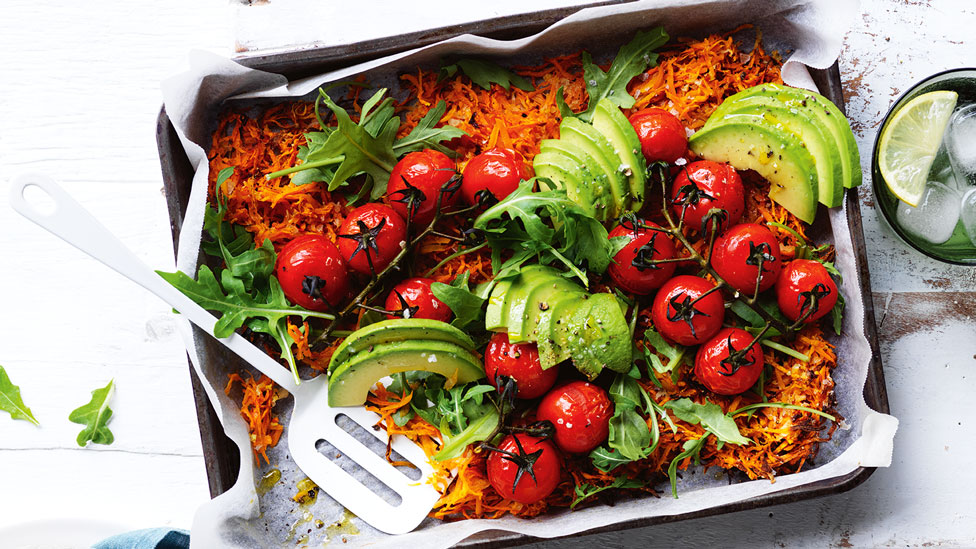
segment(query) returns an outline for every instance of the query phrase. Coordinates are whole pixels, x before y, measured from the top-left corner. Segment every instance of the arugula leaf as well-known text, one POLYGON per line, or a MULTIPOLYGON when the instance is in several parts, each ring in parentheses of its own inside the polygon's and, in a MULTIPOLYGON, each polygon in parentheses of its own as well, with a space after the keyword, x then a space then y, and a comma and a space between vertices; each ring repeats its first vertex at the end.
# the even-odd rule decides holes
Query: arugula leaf
POLYGON ((396 141, 393 147, 394 155, 399 157, 410 152, 422 150, 426 148, 436 149, 449 155, 455 155, 453 151, 439 143, 450 140, 467 134, 462 130, 449 125, 435 127, 440 121, 446 111, 446 102, 442 100, 431 108, 408 135, 396 141))
POLYGON ((93 390, 90 402, 72 411, 68 418, 71 422, 85 425, 84 429, 80 432, 76 440, 79 446, 85 447, 89 442, 96 444, 111 445, 114 441, 114 436, 107 425, 112 420, 113 412, 109 404, 114 391, 114 378, 104 388, 93 390))
MULTIPOLYGON (((252 235, 242 226, 225 221, 227 209, 226 199, 221 193, 217 193, 218 208, 206 206, 204 228, 212 240, 200 244, 205 253, 221 258, 234 277, 240 279, 249 293, 257 289, 266 289, 267 281, 274 271, 276 259, 276 254, 270 239, 266 239, 260 247, 254 248, 252 235)), ((217 176, 217 187, 232 174, 234 168, 224 168, 217 176)))
POLYGON ((715 435, 719 441, 732 444, 743 445, 751 443, 751 440, 741 435, 733 418, 723 412, 719 406, 711 402, 699 404, 687 398, 683 398, 665 403, 665 407, 673 411, 677 418, 691 424, 700 424, 708 431, 715 435))
POLYGON ((686 441, 683 445, 683 451, 674 458, 669 465, 668 471, 673 497, 678 500, 676 484, 677 482, 677 468, 681 461, 689 457, 694 457, 696 463, 698 463, 701 450, 705 445, 706 439, 714 433, 707 431, 700 438, 686 441))
POLYGON ((470 275, 469 271, 458 275, 450 285, 438 282, 431 283, 431 289, 435 297, 444 303, 454 312, 455 318, 451 324, 461 329, 465 329, 470 325, 483 320, 485 314, 483 308, 486 298, 478 295, 470 290, 468 282, 470 275))
MULTIPOLYGON (((648 327, 644 334, 644 355, 645 361, 653 367, 656 372, 663 373, 668 373, 677 374, 676 368, 679 367, 686 358, 687 347, 667 342, 658 332, 651 327, 648 327), (650 351, 652 347, 656 352, 664 355, 668 360, 666 365, 655 353, 650 351)), ((653 375, 651 379, 655 379, 653 375)))
POLYGON ((661 26, 647 31, 637 33, 631 41, 620 48, 608 71, 604 73, 600 67, 592 62, 592 58, 588 52, 584 52, 582 57, 585 82, 589 98, 587 109, 576 116, 589 123, 591 119, 599 101, 604 98, 608 98, 623 110, 634 106, 635 100, 628 92, 627 85, 632 79, 657 63, 658 54, 651 52, 668 41, 669 37, 661 26))
POLYGON ((617 451, 604 446, 600 446, 590 452, 589 457, 595 467, 604 472, 609 472, 621 465, 631 462, 631 460, 623 456, 617 451))
POLYGON ((491 437, 497 430, 500 420, 500 416, 498 410, 492 407, 484 415, 469 422, 468 426, 461 432, 453 436, 445 435, 445 443, 441 450, 434 456, 434 460, 441 461, 455 458, 461 455, 466 447, 472 443, 484 441, 491 437))
POLYGON ((606 490, 618 488, 641 488, 645 485, 642 481, 625 477, 616 477, 612 483, 606 486, 596 486, 586 483, 580 485, 576 485, 574 489, 575 495, 570 507, 572 509, 585 500, 597 494, 606 490))
POLYGON ((845 305, 845 299, 842 293, 838 289, 837 301, 831 311, 832 327, 837 335, 841 334, 843 316, 843 312, 845 305))
MULTIPOLYGON (((733 301, 729 309, 747 323, 745 330, 754 335, 764 330, 766 320, 762 316, 740 301, 733 301)), ((771 327, 766 332, 766 336, 760 341, 761 345, 774 349, 805 362, 809 362, 810 357, 787 346, 768 339, 782 335, 778 329, 771 327)), ((763 296, 758 300, 758 305, 786 325, 792 324, 781 312, 773 299, 768 296, 763 296)))
POLYGON ((537 257, 540 264, 558 264, 574 273, 586 287, 588 283, 585 268, 601 274, 610 263, 614 244, 610 241, 605 227, 569 198, 563 189, 533 192, 534 179, 520 183, 519 188, 503 200, 489 208, 475 220, 474 227, 484 231, 492 251, 492 262, 496 281, 515 276, 525 262, 537 257), (506 250, 513 253, 504 263, 501 258, 506 250))
POLYGON ((4 368, 0 365, 0 410, 4 411, 9 413, 12 419, 26 420, 38 427, 39 423, 33 415, 30 409, 24 402, 21 396, 19 387, 13 384, 10 379, 4 368))
POLYGON ((230 270, 222 270, 220 283, 207 265, 200 265, 196 281, 181 271, 171 273, 156 271, 161 277, 205 309, 222 313, 214 327, 214 335, 219 338, 229 337, 235 330, 245 325, 252 331, 268 334, 275 339, 281 349, 281 357, 287 361, 297 382, 300 382, 294 357, 291 351, 292 340, 287 331, 287 317, 294 315, 304 318, 313 317, 332 319, 332 315, 307 310, 293 306, 288 302, 275 276, 270 276, 267 280, 268 290, 249 294, 242 279, 234 277, 230 270))
POLYGON ((609 394, 615 406, 615 411, 609 422, 609 435, 607 445, 612 449, 619 451, 621 456, 631 461, 635 461, 648 457, 651 444, 651 433, 646 421, 636 410, 640 405, 642 389, 635 380, 624 374, 618 374, 611 386, 609 394))
POLYGON ((490 61, 468 58, 458 60, 453 64, 442 67, 439 74, 439 81, 454 76, 460 69, 472 82, 486 90, 490 90, 492 83, 497 83, 507 91, 513 86, 524 91, 530 91, 534 89, 530 81, 490 61))

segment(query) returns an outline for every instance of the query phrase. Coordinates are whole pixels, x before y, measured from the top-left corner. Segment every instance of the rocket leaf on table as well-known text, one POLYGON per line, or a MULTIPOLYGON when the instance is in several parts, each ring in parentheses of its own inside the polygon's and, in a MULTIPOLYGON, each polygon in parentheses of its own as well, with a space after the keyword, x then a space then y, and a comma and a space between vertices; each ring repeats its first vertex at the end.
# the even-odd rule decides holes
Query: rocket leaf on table
MULTIPOLYGON (((636 99, 627 91, 627 85, 632 79, 651 67, 656 66, 658 55, 653 50, 667 43, 669 36, 661 26, 646 31, 638 32, 633 39, 619 49, 608 71, 604 72, 599 66, 593 63, 591 55, 585 51, 582 56, 584 77, 588 94, 588 109, 575 115, 588 123, 592 118, 598 103, 602 98, 607 98, 620 108, 627 109, 634 105, 636 99)), ((560 100, 557 96, 557 105, 560 100)))
POLYGON ((110 380, 106 386, 92 391, 92 397, 90 402, 72 411, 69 416, 69 421, 86 426, 77 437, 78 445, 84 447, 89 443, 108 445, 114 443, 114 436, 107 426, 111 420, 113 413, 109 405, 111 399, 114 392, 114 380, 110 380))
POLYGON ((610 240, 605 227, 569 198, 563 189, 533 192, 534 180, 521 182, 518 189, 498 203, 490 207, 475 220, 475 228, 484 231, 488 243, 492 250, 492 264, 496 282, 519 274, 522 264, 537 257, 540 264, 557 264, 573 273, 585 285, 589 284, 585 268, 601 274, 610 263, 615 243, 610 240), (509 259, 502 261, 502 255, 507 249, 513 253, 509 259))
POLYGON ((524 91, 533 91, 533 86, 529 80, 510 71, 490 61, 468 58, 458 60, 453 64, 444 66, 440 69, 439 80, 454 76, 460 69, 472 82, 486 90, 490 90, 492 82, 498 84, 507 91, 513 86, 524 91))
POLYGON ((26 420, 35 425, 39 425, 39 423, 33 415, 29 407, 26 406, 21 396, 19 387, 13 384, 10 379, 4 368, 0 365, 0 409, 9 413, 12 419, 26 420))

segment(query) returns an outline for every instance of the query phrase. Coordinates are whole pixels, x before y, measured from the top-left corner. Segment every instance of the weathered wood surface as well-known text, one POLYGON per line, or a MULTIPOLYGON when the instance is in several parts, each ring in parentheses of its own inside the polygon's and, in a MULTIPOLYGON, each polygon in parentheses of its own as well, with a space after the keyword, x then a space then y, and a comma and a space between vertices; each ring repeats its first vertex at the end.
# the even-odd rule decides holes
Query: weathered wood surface
MULTIPOLYGON (((185 53, 196 46, 228 53, 233 42, 231 11, 224 3, 180 0, 124 8, 107 0, 47 3, 6 0, 0 10, 0 239, 3 314, 0 318, 0 360, 42 423, 41 428, 0 417, 0 461, 5 471, 0 508, 0 527, 35 519, 66 517, 112 520, 135 528, 160 525, 189 526, 193 511, 208 495, 184 352, 166 305, 10 212, 5 194, 11 176, 23 170, 40 170, 55 176, 146 262, 159 268, 172 265, 169 231, 153 137, 155 115, 160 103, 159 81, 185 67, 185 53), (81 450, 73 441, 79 427, 67 422, 67 414, 112 377, 117 380, 115 445, 81 450)), ((556 547, 733 546, 976 546, 976 474, 968 462, 976 447, 976 422, 970 401, 976 392, 976 270, 939 264, 904 246, 877 218, 868 184, 859 190, 891 409, 902 421, 893 464, 850 493, 769 509, 540 545, 556 547)), ((895 97, 913 82, 940 69, 975 64, 976 6, 965 0, 890 2, 872 0, 861 2, 862 16, 851 30, 840 59, 850 113, 855 125, 866 174, 877 124, 895 97)))

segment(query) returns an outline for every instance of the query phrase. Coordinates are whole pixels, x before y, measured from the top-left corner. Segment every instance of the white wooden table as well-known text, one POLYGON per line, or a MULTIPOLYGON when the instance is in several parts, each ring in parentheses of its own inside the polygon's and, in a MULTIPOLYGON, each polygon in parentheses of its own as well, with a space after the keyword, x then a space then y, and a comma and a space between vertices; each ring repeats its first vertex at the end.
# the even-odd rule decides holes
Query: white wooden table
MULTIPOLYGON (((107 0, 44 2, 5 0, 0 7, 0 270, 0 360, 41 423, 41 428, 0 416, 0 528, 36 520, 63 519, 110 522, 129 528, 160 526, 189 527, 194 510, 209 497, 185 354, 167 306, 11 212, 6 199, 10 178, 20 171, 37 170, 53 175, 146 262, 161 269, 172 267, 172 248, 154 138, 154 120, 160 104, 159 81, 185 67, 185 52, 196 47, 229 54, 234 26, 225 2, 180 0, 123 5, 107 0), (80 427, 67 421, 67 414, 113 377, 117 384, 113 446, 82 449, 73 442, 80 427)), ((905 247, 878 219, 869 184, 859 189, 891 409, 901 420, 893 466, 876 474, 853 492, 806 502, 559 543, 559 547, 610 546, 972 546, 976 545, 976 471, 970 463, 976 447, 976 417, 971 403, 976 387, 976 269, 944 266, 905 247)), ((840 61, 848 104, 867 174, 875 131, 890 102, 912 82, 940 69, 976 64, 976 9, 968 0, 868 1, 848 37, 840 61)))

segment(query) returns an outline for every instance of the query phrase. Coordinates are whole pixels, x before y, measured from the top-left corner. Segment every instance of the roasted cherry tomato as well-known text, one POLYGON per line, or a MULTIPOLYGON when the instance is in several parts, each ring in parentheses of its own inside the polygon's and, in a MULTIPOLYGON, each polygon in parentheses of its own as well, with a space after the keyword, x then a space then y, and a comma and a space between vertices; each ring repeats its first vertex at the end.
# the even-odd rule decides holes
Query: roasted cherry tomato
POLYGON ((398 283, 391 291, 385 302, 385 308, 389 311, 396 311, 396 315, 386 315, 390 318, 415 318, 436 320, 447 322, 451 319, 452 310, 435 296, 431 289, 432 279, 424 278, 411 278, 398 283))
POLYGON ((658 332, 670 341, 683 345, 695 345, 706 341, 721 329, 725 313, 724 302, 720 292, 714 289, 715 285, 706 279, 690 275, 680 275, 669 280, 660 288, 654 298, 651 311, 653 323, 658 332), (707 292, 711 292, 700 299, 707 292))
POLYGON ((726 328, 719 331, 716 335, 701 346, 696 355, 694 372, 698 380, 707 388, 715 393, 725 395, 735 395, 746 391, 756 383, 764 367, 764 359, 762 351, 758 343, 750 346, 754 338, 749 332, 736 328, 726 328))
POLYGON ((461 192, 466 202, 471 205, 477 204, 481 194, 487 192, 496 200, 502 200, 517 189, 520 181, 532 178, 532 172, 519 154, 513 150, 500 148, 495 148, 484 152, 472 158, 464 168, 461 192))
POLYGON ((727 164, 701 160, 689 164, 680 170, 672 185, 671 194, 672 208, 676 216, 683 216, 684 225, 706 233, 713 225, 720 233, 730 226, 739 222, 744 210, 744 188, 740 177, 734 168, 727 164), (710 215, 713 220, 703 224, 703 220, 710 215), (723 210, 714 212, 710 214, 710 210, 723 210))
POLYGON ((558 367, 554 366, 544 371, 541 366, 537 346, 533 343, 509 343, 507 333, 496 333, 490 340, 485 352, 484 361, 485 370, 489 382, 500 391, 504 388, 499 384, 497 376, 505 376, 514 380, 517 388, 515 397, 522 399, 531 399, 539 397, 546 393, 554 384, 558 375, 558 367))
POLYGON ((631 241, 615 255, 608 269, 611 278, 620 289, 639 295, 647 295, 671 278, 675 270, 676 263, 662 263, 655 265, 651 261, 672 259, 675 255, 674 245, 668 234, 652 229, 660 226, 652 222, 637 219, 635 225, 635 219, 625 219, 608 234, 610 238, 621 236, 628 237, 631 241))
POLYGON ((836 304, 838 297, 837 286, 824 266, 815 260, 797 259, 785 265, 779 275, 776 286, 777 301, 780 309, 788 318, 795 321, 806 315, 805 322, 813 322, 828 314, 836 304))
POLYGON ((560 449, 569 453, 585 453, 595 448, 607 439, 609 432, 609 421, 613 414, 613 406, 605 390, 596 385, 583 381, 574 381, 567 384, 557 387, 544 396, 540 402, 537 411, 537 420, 549 420, 555 427, 554 441, 560 449))
POLYGON ((353 210, 344 221, 340 228, 338 242, 339 249, 348 266, 357 272, 368 275, 382 271, 405 246, 407 235, 406 223, 391 207, 376 203, 369 203, 353 210))
POLYGON ((486 468, 488 480, 497 493, 504 498, 526 504, 534 503, 548 496, 560 484, 562 469, 562 460, 552 442, 520 433, 507 436, 497 448, 490 450, 486 468))
POLYGON ((291 302, 307 309, 317 311, 324 311, 338 306, 348 299, 350 290, 346 266, 338 248, 327 237, 320 235, 304 235, 295 238, 287 243, 277 255, 276 274, 285 295, 291 302))
POLYGON ((687 134, 684 127, 677 117, 662 108, 649 108, 632 113, 628 119, 638 135, 643 153, 648 162, 664 161, 672 163, 687 152, 688 146, 687 134))
POLYGON ((456 202, 458 189, 454 182, 447 184, 456 174, 454 162, 444 153, 429 148, 422 151, 408 153, 394 166, 388 183, 387 198, 394 209, 404 220, 410 220, 412 225, 427 226, 433 219, 438 201, 438 195, 444 190, 440 203, 441 208, 449 207, 456 202))
POLYGON ((747 223, 734 226, 724 233, 716 240, 710 261, 713 268, 733 288, 747 295, 752 295, 756 290, 757 278, 759 283, 759 291, 765 291, 775 284, 782 266, 779 243, 770 230, 762 225, 747 223), (762 265, 761 277, 759 270, 762 265))

